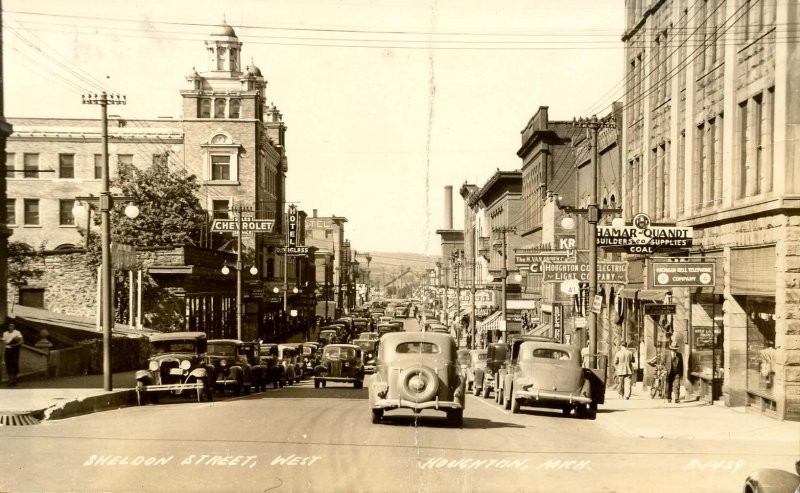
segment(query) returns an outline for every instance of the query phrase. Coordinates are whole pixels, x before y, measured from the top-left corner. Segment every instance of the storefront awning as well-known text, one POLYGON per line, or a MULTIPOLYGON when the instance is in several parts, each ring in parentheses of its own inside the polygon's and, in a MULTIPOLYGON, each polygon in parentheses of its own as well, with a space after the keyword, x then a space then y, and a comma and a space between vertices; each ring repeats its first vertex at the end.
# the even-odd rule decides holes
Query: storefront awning
POLYGON ((712 327, 713 325, 711 317, 710 317, 700 304, 692 303, 692 309, 691 314, 692 318, 691 323, 693 327, 712 327))
POLYGON ((481 331, 490 329, 493 330, 497 328, 497 323, 502 313, 501 311, 496 311, 485 319, 477 324, 478 329, 483 330, 481 331))
POLYGON ((551 330, 551 324, 547 323, 544 323, 531 330, 526 333, 526 335, 539 336, 550 336, 551 330))
POLYGON ((663 302, 666 296, 671 293, 667 290, 659 289, 644 289, 638 291, 637 295, 637 299, 642 300, 658 302, 663 302))
POLYGON ((634 288, 623 288, 619 290, 619 296, 626 299, 631 299, 631 300, 635 299, 636 294, 638 290, 634 288))

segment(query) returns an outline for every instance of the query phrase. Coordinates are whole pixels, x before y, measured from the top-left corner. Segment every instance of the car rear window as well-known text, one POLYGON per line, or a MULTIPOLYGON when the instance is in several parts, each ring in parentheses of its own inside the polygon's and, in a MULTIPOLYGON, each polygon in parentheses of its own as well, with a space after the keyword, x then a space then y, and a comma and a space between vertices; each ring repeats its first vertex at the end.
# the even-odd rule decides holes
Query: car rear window
POLYGON ((356 354, 355 349, 351 348, 329 347, 324 350, 324 357, 331 359, 354 359, 356 354))
POLYGON ((171 341, 156 341, 152 343, 152 354, 159 354, 175 352, 195 352, 195 346, 194 341, 186 341, 175 340, 171 341))
POLYGON ((570 354, 566 351, 556 349, 542 348, 534 349, 533 354, 532 354, 534 358, 553 359, 558 360, 570 360, 570 354))
POLYGON ((214 355, 232 356, 236 355, 236 350, 235 346, 224 344, 208 344, 208 352, 214 355))
POLYGON ((400 354, 414 353, 435 354, 440 352, 439 346, 433 343, 427 342, 406 342, 398 344, 395 351, 400 354))

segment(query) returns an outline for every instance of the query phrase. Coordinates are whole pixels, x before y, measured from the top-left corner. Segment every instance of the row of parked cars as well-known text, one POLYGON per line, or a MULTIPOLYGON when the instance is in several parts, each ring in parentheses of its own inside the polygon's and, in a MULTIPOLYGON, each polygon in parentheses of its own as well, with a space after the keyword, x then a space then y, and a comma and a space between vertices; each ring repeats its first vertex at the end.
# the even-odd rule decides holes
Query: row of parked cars
POLYGON ((147 369, 135 373, 138 403, 142 404, 149 400, 156 403, 162 393, 193 396, 199 401, 213 399, 214 393, 222 394, 229 390, 235 395, 248 394, 252 391, 264 391, 269 383, 275 388, 296 383, 313 375, 321 359, 320 343, 263 344, 232 339, 220 339, 208 340, 204 332, 176 332, 153 335, 150 340, 150 356, 147 369))
POLYGON ((495 402, 514 413, 519 413, 522 406, 551 408, 560 409, 565 417, 572 415, 581 418, 595 419, 599 403, 604 404, 607 357, 603 355, 593 355, 586 358, 581 358, 580 349, 575 346, 559 343, 547 337, 529 336, 516 336, 507 343, 493 343, 483 350, 459 350, 459 362, 465 373, 468 388, 474 395, 489 398, 494 393, 495 402))

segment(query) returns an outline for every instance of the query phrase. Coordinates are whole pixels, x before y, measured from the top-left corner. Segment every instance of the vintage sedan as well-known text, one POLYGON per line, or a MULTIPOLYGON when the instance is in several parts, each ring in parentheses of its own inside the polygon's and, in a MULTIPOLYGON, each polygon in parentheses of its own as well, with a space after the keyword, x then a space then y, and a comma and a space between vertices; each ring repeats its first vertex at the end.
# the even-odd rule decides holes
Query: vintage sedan
POLYGON ((363 340, 378 340, 380 335, 376 332, 361 332, 358 337, 358 339, 363 340))
POLYGON ((355 389, 363 388, 364 370, 362 359, 362 351, 360 347, 352 344, 335 344, 326 346, 323 350, 322 356, 322 360, 315 370, 314 384, 316 388, 325 387, 327 381, 349 383, 353 383, 355 389))
POLYGON ((226 389, 231 389, 235 395, 240 395, 243 391, 245 395, 249 395, 253 381, 253 374, 251 366, 247 360, 243 342, 235 339, 217 339, 208 341, 208 351, 207 356, 209 364, 214 365, 216 374, 215 387, 219 392, 224 393, 226 389))
POLYGON ((745 482, 744 493, 795 493, 800 490, 800 459, 795 464, 795 473, 781 469, 767 468, 760 469, 748 475, 745 482))
POLYGON ((260 353, 260 344, 256 341, 252 342, 244 342, 243 344, 247 361, 251 365, 253 389, 257 391, 265 391, 267 382, 266 376, 267 374, 267 364, 261 360, 260 353))
POLYGON ((479 380, 477 377, 480 370, 484 370, 486 368, 487 358, 487 349, 469 350, 469 359, 466 370, 467 390, 471 390, 475 396, 479 396, 482 393, 483 379, 479 380))
POLYGON ((508 348, 508 344, 504 343, 490 343, 487 348, 486 368, 482 370, 480 369, 476 370, 476 380, 479 381, 482 388, 482 395, 485 399, 489 397, 493 389, 498 396, 496 385, 499 380, 500 371, 504 368, 507 361, 508 348))
POLYGON ((386 411, 403 408, 411 409, 416 413, 426 410, 444 411, 451 426, 461 427, 466 400, 464 379, 458 363, 455 340, 450 336, 445 334, 417 332, 389 333, 381 338, 375 372, 369 386, 369 403, 373 423, 380 423, 386 411))
POLYGON ((605 390, 604 382, 598 384, 598 376, 591 369, 583 367, 579 347, 555 342, 525 341, 520 344, 516 360, 508 375, 509 380, 505 386, 504 393, 510 404, 511 413, 519 413, 521 406, 545 407, 561 409, 566 417, 574 410, 577 417, 595 419, 597 407, 602 401, 605 390))
POLYGON ((364 368, 364 374, 370 374, 374 373, 375 367, 375 360, 378 344, 378 340, 361 339, 357 339, 351 342, 355 345, 362 349, 362 361, 364 368))
POLYGON ((298 350, 296 346, 292 344, 278 344, 278 360, 280 365, 282 365, 285 371, 284 373, 285 377, 284 384, 289 385, 300 382, 302 378, 302 368, 300 368, 297 360, 298 350))
POLYGON ((282 387, 285 379, 285 368, 278 362, 279 354, 277 344, 261 344, 260 349, 260 360, 266 367, 266 381, 272 383, 274 388, 282 387))
POLYGON ((333 344, 338 343, 339 339, 338 332, 336 329, 321 329, 318 335, 318 340, 323 347, 329 344, 333 344))
POLYGON ((147 370, 140 370, 135 373, 137 401, 139 405, 143 404, 148 396, 153 404, 158 402, 160 393, 167 392, 174 395, 195 395, 199 403, 202 399, 213 400, 214 367, 208 364, 206 356, 207 348, 206 334, 201 332, 175 332, 153 335, 150 339, 150 356, 147 370))

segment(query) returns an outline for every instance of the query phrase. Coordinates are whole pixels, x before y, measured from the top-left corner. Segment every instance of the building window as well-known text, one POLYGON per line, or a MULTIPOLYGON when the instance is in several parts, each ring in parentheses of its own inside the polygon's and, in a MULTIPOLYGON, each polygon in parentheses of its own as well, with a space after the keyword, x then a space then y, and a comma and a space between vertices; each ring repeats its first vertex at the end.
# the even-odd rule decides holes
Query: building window
POLYGON ((44 308, 44 295, 45 291, 44 288, 20 288, 19 293, 19 303, 21 306, 25 306, 37 308, 44 308))
POLYGON ((39 154, 24 154, 24 178, 38 178, 39 175, 38 170, 38 162, 39 154))
POLYGON ((200 118, 211 118, 211 99, 202 99, 200 103, 200 118))
POLYGON ((230 102, 229 114, 229 118, 236 119, 240 118, 240 99, 231 99, 230 102))
POLYGON ((220 47, 217 50, 217 70, 225 70, 224 65, 226 52, 226 48, 220 47))
POLYGON ((238 71, 237 56, 237 50, 235 49, 230 49, 230 70, 233 71, 238 71))
POLYGON ((152 161, 153 165, 164 166, 168 166, 168 152, 166 152, 162 154, 157 153, 152 155, 152 161))
POLYGON ((24 225, 40 225, 39 214, 39 199, 24 199, 24 225))
POLYGON ((766 93, 761 93, 738 104, 737 143, 737 197, 742 198, 755 196, 773 191, 773 145, 774 111, 773 107, 774 95, 774 88, 770 88, 766 93))
POLYGON ((74 154, 59 154, 59 178, 66 179, 71 179, 75 178, 74 154))
POLYGON ((225 118, 225 109, 226 103, 225 99, 220 98, 215 100, 214 103, 215 112, 214 113, 214 118, 225 118))
POLYGON ((101 154, 94 154, 94 179, 102 179, 103 163, 103 159, 101 154))
POLYGON ((685 198, 684 194, 685 186, 685 163, 686 139, 685 130, 683 130, 679 133, 678 140, 677 173, 676 180, 677 202, 677 206, 678 214, 683 214, 685 209, 685 198))
POLYGON ((221 180, 226 181, 230 180, 231 156, 229 155, 211 155, 212 180, 221 180))
POLYGON ((15 178, 15 153, 6 153, 6 160, 5 164, 6 170, 6 178, 15 178))
POLYGON ((7 213, 6 222, 7 225, 16 225, 16 199, 6 199, 6 215, 7 213))
POLYGON ((59 200, 59 224, 62 226, 75 226, 75 220, 73 215, 72 210, 75 205, 75 200, 68 199, 64 200, 59 200))
POLYGON ((230 207, 230 203, 229 200, 212 200, 212 214, 214 219, 229 219, 230 217, 229 211, 230 207))

